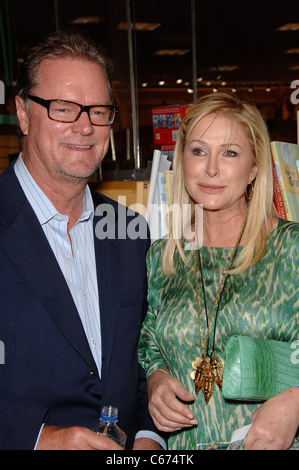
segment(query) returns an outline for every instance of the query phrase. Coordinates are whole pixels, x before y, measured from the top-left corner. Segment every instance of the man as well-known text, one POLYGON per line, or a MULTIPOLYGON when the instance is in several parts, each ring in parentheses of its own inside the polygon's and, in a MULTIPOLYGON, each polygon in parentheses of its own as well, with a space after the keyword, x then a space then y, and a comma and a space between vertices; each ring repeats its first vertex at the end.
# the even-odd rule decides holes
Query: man
POLYGON ((110 127, 115 116, 110 83, 108 62, 92 42, 74 33, 56 32, 31 51, 21 73, 16 101, 17 114, 23 142, 22 153, 17 160, 0 178, 0 338, 5 346, 5 363, 0 366, 0 449, 121 449, 113 441, 94 432, 103 405, 113 405, 119 409, 119 425, 127 435, 128 449, 160 449, 160 439, 148 414, 145 376, 137 361, 136 347, 141 323, 146 311, 146 280, 145 257, 148 246, 148 239, 118 236, 117 219, 129 221, 134 217, 111 200, 90 191, 86 183, 106 154, 109 144, 110 127), (101 227, 110 225, 116 235, 106 238, 101 227))

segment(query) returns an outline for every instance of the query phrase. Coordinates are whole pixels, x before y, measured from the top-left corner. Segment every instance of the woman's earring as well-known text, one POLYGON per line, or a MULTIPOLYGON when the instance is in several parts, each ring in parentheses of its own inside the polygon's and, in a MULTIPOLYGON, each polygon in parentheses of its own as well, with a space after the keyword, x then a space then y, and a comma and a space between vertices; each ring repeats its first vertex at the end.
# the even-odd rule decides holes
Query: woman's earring
POLYGON ((247 187, 246 190, 245 195, 247 199, 247 200, 251 200, 253 197, 253 195, 254 187, 252 182, 250 182, 247 187), (251 188, 250 193, 248 191, 248 187, 250 184, 251 188))

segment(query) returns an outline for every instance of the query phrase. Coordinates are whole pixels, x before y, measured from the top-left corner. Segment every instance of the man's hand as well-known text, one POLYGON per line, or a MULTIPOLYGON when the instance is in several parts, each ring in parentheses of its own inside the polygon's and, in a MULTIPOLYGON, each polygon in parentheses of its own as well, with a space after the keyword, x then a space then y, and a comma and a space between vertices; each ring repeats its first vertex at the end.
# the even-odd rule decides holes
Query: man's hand
POLYGON ((45 425, 40 435, 36 450, 116 450, 123 450, 121 446, 120 446, 112 440, 95 432, 83 427, 76 426, 65 428, 49 425, 45 425))
POLYGON ((156 427, 161 431, 166 432, 171 432, 185 427, 189 427, 197 424, 197 420, 195 419, 191 410, 179 400, 187 402, 190 401, 194 401, 194 396, 187 391, 181 383, 181 382, 168 373, 166 374, 158 370, 152 373, 148 381, 149 407, 149 411, 156 427))

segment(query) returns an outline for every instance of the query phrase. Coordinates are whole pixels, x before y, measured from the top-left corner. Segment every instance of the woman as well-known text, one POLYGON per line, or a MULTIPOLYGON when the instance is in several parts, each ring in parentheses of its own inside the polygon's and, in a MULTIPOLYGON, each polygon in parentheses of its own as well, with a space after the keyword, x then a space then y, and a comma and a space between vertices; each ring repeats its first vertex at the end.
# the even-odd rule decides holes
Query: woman
POLYGON ((149 408, 154 421, 160 430, 170 432, 169 449, 204 449, 215 443, 229 442, 233 431, 253 422, 245 442, 245 449, 290 448, 299 425, 299 389, 293 386, 262 404, 224 400, 221 389, 222 369, 225 347, 229 338, 234 335, 268 338, 290 342, 298 338, 299 310, 298 284, 299 244, 299 224, 278 219, 273 204, 273 187, 271 159, 267 128, 256 106, 246 99, 233 94, 217 93, 200 98, 189 110, 179 132, 174 161, 173 205, 170 214, 170 231, 168 239, 161 239, 153 244, 148 254, 149 310, 142 328, 139 345, 139 359, 146 371, 149 381, 149 408), (218 379, 205 390, 200 387, 199 378, 203 365, 215 371, 218 379), (184 208, 191 204, 192 211, 191 235, 184 229, 184 208), (197 207, 202 207, 202 224, 196 214, 197 207))

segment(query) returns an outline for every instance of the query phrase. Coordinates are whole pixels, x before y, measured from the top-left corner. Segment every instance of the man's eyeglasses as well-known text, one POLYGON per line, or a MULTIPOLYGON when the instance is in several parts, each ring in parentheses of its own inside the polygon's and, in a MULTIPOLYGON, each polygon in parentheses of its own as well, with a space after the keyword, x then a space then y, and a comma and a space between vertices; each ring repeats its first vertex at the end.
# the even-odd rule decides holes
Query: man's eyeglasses
POLYGON ((51 100, 46 100, 32 95, 28 95, 29 99, 43 106, 47 109, 49 118, 55 121, 67 123, 72 123, 78 120, 82 112, 87 112, 92 125, 99 126, 109 126, 114 122, 116 114, 118 111, 117 107, 110 105, 94 105, 86 106, 73 102, 59 99, 51 100))

